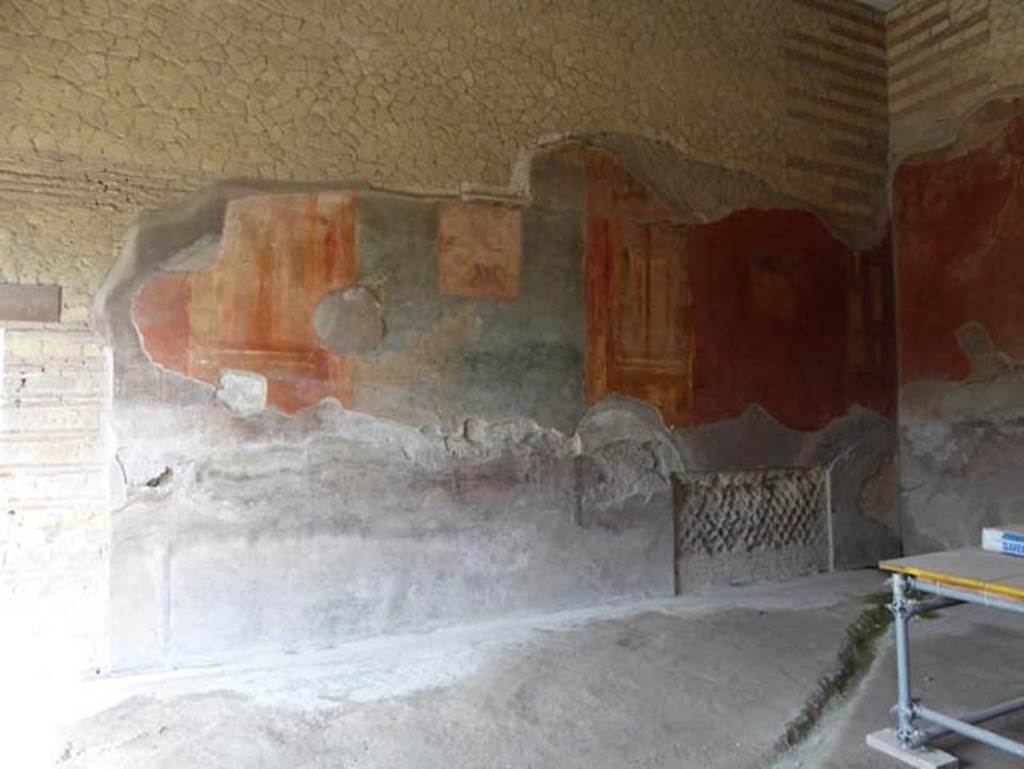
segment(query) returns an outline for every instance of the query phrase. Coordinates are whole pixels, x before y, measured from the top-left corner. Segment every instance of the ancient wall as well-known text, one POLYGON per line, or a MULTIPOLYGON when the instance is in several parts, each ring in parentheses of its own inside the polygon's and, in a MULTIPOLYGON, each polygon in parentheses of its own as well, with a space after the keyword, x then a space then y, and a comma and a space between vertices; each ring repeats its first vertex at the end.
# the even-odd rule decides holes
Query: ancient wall
POLYGON ((897 161, 919 152, 933 150, 955 141, 966 116, 996 95, 1019 88, 1024 60, 1021 43, 1024 32, 1024 8, 1014 0, 908 0, 886 16, 889 71, 889 91, 892 152, 897 161))
POLYGON ((899 313, 902 514, 907 548, 917 551, 976 543, 983 523, 1019 517, 1012 465, 1019 453, 1013 433, 1017 395, 1006 362, 1017 354, 1016 310, 1020 277, 1015 267, 1013 217, 1018 161, 1018 97, 1024 84, 1024 7, 1012 0, 909 0, 887 15, 894 217, 893 231, 899 313))
POLYGON ((896 248, 899 254, 901 407, 903 505, 910 547, 916 550, 976 543, 984 524, 1019 520, 1021 499, 1017 470, 1024 445, 1019 427, 1024 398, 1018 362, 1024 354, 1020 311, 1024 278, 1018 258, 1024 239, 1020 223, 1024 205, 1019 189, 1024 176, 1024 104, 1018 99, 990 103, 965 126, 959 142, 945 150, 912 158, 900 166, 894 182, 896 248))
MULTIPOLYGON (((885 23, 881 15, 849 0, 732 0, 714 5, 660 1, 638 10, 616 2, 400 3, 15 2, 0 12, 0 283, 61 287, 61 322, 6 325, 39 341, 39 371, 66 371, 68 339, 113 358, 106 395, 63 427, 5 391, 4 419, 28 426, 7 442, 14 456, 66 429, 96 438, 94 528, 71 528, 48 553, 52 572, 22 580, 50 584, 63 569, 71 586, 103 585, 109 545, 114 613, 135 619, 114 629, 116 664, 146 664, 227 645, 292 644, 304 632, 317 639, 670 589, 671 474, 693 439, 667 436, 659 417, 682 430, 729 418, 725 432, 741 442, 764 427, 756 416, 765 408, 784 439, 797 427, 801 449, 753 458, 718 446, 718 467, 853 463, 833 511, 849 524, 840 566, 866 562, 893 545, 892 521, 860 526, 883 503, 864 497, 886 474, 885 426, 893 404, 886 390, 891 291, 876 275, 887 263, 885 23), (608 227, 646 228, 650 237, 632 241, 636 264, 684 263, 669 294, 647 294, 615 327, 594 325, 592 230, 600 219, 608 227), (535 162, 573 136, 612 153, 661 212, 653 223, 634 211, 601 209, 569 167, 535 162), (294 562, 296 541, 309 545, 307 586, 340 546, 374 555, 377 578, 351 564, 329 575, 351 593, 311 592, 302 617, 279 614, 295 587, 272 569, 258 585, 244 568, 221 584, 212 578, 231 560, 243 565, 294 562), (241 623, 237 636, 192 637, 207 617, 253 591, 267 599, 261 626, 241 623), (615 391, 640 396, 661 410, 620 418, 587 409, 615 391), (395 596, 413 585, 434 603, 393 605, 360 626, 368 596, 395 596), (591 362, 602 327, 618 355, 600 387, 591 362), (628 330, 688 307, 667 341, 628 330), (404 498, 435 499, 436 525, 409 522, 404 498), (443 566, 478 548, 483 571, 452 578, 443 566), (248 482, 289 493, 257 501, 237 496, 248 482), (79 572, 81 541, 103 556, 88 575, 79 572), (330 474, 339 465, 366 480, 351 490, 330 474), (376 463, 394 464, 394 490, 374 474, 376 463), (268 627, 285 618, 298 636, 275 636, 268 627), (881 420, 864 432, 858 403, 881 420), (756 383, 737 378, 739 367, 759 369, 756 383), (714 345, 678 345, 706 332, 714 345), (824 296, 843 308, 828 323, 824 296), (754 312, 723 300, 750 296, 754 312), (381 439, 358 454, 362 434, 381 439)), ((28 532, 2 539, 4 549, 79 521, 60 494, 7 516, 28 532)), ((69 463, 19 465, 18 487, 60 476, 69 498, 76 470, 69 463)), ((103 663, 104 632, 95 628, 78 655, 83 664, 103 663)), ((45 614, 45 604, 28 599, 14 609, 45 614)), ((54 409, 74 405, 71 392, 55 395, 54 409)), ((8 358, 7 376, 20 375, 20 358, 8 358)), ((89 374, 68 388, 92 392, 89 374)))
MULTIPOLYGON (((706 424, 762 408, 790 427, 800 449, 766 454, 759 464, 793 466, 820 478, 833 474, 838 497, 819 499, 822 522, 834 517, 843 541, 821 540, 817 558, 792 557, 788 530, 764 544, 759 574, 787 575, 818 566, 865 564, 896 546, 891 519, 878 520, 859 495, 891 455, 891 297, 887 245, 879 246, 876 265, 835 238, 816 215, 784 209, 746 210, 704 224, 652 191, 623 158, 638 141, 608 137, 550 147, 533 159, 528 202, 414 196, 354 188, 213 188, 201 197, 140 222, 99 296, 97 320, 114 347, 114 422, 129 504, 112 513, 112 662, 119 667, 206 660, 228 648, 291 646, 673 590, 674 477, 688 469, 681 456, 703 442, 670 429, 706 424), (858 408, 874 408, 880 429, 859 427, 858 408), (756 329, 758 345, 743 347, 740 340, 756 329)), ((749 190, 739 205, 762 194, 761 186, 721 171, 719 185, 749 190)), ((720 457, 712 470, 748 470, 749 458, 720 457)), ((760 439, 738 419, 737 441, 760 439)), ((782 512, 780 527, 804 524, 782 512)))
POLYGON ((104 660, 109 582, 106 575, 110 544, 109 514, 113 443, 109 419, 112 390, 110 353, 87 332, 52 333, 27 329, 0 329, 0 369, 3 401, 0 410, 0 611, 6 619, 0 651, 8 663, 41 674, 81 669, 104 660))
POLYGON ((581 160, 586 186, 588 319, 587 330, 588 398, 593 403, 609 392, 629 395, 658 406, 667 425, 689 427, 739 417, 755 403, 791 429, 820 430, 857 403, 891 419, 895 412, 892 265, 888 240, 869 250, 853 249, 831 233, 818 216, 802 210, 748 207, 707 222, 695 222, 659 200, 611 155, 591 151, 581 160))

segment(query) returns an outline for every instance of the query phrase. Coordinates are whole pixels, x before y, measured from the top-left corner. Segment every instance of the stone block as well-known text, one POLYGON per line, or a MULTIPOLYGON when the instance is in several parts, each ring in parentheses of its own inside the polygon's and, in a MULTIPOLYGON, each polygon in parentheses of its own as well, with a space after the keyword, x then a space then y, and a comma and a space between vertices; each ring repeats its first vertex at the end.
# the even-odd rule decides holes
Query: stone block
POLYGON ((675 482, 676 560, 677 589, 681 591, 706 584, 729 584, 767 578, 785 578, 829 569, 831 555, 828 520, 827 472, 823 468, 812 467, 781 470, 693 473, 680 475, 675 482))
POLYGON ((61 286, 45 285, 28 285, 0 284, 0 321, 43 322, 59 322, 61 314, 61 286))

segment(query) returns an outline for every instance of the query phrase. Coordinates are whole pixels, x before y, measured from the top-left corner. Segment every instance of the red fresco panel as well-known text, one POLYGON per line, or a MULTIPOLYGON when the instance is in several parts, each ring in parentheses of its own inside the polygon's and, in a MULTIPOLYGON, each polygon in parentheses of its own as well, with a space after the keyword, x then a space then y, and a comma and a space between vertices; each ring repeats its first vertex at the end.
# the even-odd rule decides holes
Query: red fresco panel
MULTIPOLYGON (((791 428, 817 430, 846 412, 855 401, 848 357, 847 298, 849 251, 812 213, 788 210, 747 211, 739 212, 717 222, 693 228, 690 246, 697 353, 694 368, 694 422, 705 423, 738 416, 754 402, 791 428)), ((864 404, 886 414, 890 409, 887 404, 869 402, 864 404)))
POLYGON ((348 360, 321 347, 312 324, 313 312, 324 293, 351 285, 357 276, 354 243, 354 197, 346 193, 319 194, 245 198, 229 203, 225 220, 222 249, 215 266, 205 271, 180 276, 162 275, 145 286, 135 303, 135 315, 147 352, 154 361, 193 378, 215 385, 223 369, 240 369, 263 374, 268 380, 268 404, 290 414, 330 396, 351 405, 350 366, 348 360))
POLYGON ((791 428, 818 430, 859 403, 890 417, 894 411, 892 333, 891 250, 886 242, 870 252, 856 253, 835 237, 813 213, 791 210, 745 210, 708 224, 690 224, 673 218, 641 184, 605 153, 591 151, 587 161, 588 241, 588 396, 592 403, 611 391, 640 398, 656 405, 669 425, 693 425, 734 418, 756 403, 791 428))
POLYGON ((189 273, 168 273, 156 277, 145 284, 135 299, 133 313, 136 324, 142 337, 145 350, 153 361, 168 369, 181 374, 187 374, 188 350, 188 309, 191 286, 189 273))
POLYGON ((624 217, 641 221, 673 219, 672 212, 660 204, 646 187, 630 173, 623 162, 613 154, 602 150, 588 149, 585 156, 586 182, 586 210, 592 216, 609 216, 624 217))
POLYGON ((900 299, 900 381, 904 384, 926 379, 964 380, 971 368, 955 337, 958 327, 971 320, 985 325, 996 347, 1017 359, 1024 357, 1024 236, 1024 102, 1013 102, 1013 115, 994 131, 991 126, 976 139, 942 156, 926 157, 901 164, 894 181, 895 233, 900 299))

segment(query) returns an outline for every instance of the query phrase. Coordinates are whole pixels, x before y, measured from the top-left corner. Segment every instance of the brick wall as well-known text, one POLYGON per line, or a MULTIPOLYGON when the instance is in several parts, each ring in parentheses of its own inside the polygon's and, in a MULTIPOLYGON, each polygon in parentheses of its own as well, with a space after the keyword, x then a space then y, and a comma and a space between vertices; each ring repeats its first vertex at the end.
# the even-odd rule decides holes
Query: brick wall
POLYGON ((55 658, 78 670, 103 664, 106 614, 106 558, 111 494, 109 476, 111 445, 107 421, 111 393, 110 354, 85 332, 0 329, 2 396, 0 403, 0 616, 4 617, 6 644, 30 643, 30 649, 59 652, 55 658))
POLYGON ((889 100, 893 171, 901 161, 916 153, 931 151, 955 141, 970 115, 994 98, 1019 95, 1024 87, 1024 4, 1016 0, 907 0, 886 16, 886 31, 889 66, 889 100))
POLYGON ((1000 30, 993 30, 993 0, 909 0, 890 13, 887 19, 887 39, 889 62, 889 104, 894 155, 903 156, 916 149, 931 148, 951 139, 965 113, 979 106, 984 95, 998 88, 992 60, 1001 44, 1000 30))
POLYGON ((788 118, 808 131, 801 141, 786 147, 785 156, 788 181, 801 199, 813 202, 832 224, 846 233, 857 234, 867 243, 882 227, 886 212, 886 169, 888 146, 886 27, 883 15, 861 4, 818 0, 789 0, 795 5, 816 9, 815 24, 797 23, 786 30, 783 46, 787 64, 785 104, 788 118))

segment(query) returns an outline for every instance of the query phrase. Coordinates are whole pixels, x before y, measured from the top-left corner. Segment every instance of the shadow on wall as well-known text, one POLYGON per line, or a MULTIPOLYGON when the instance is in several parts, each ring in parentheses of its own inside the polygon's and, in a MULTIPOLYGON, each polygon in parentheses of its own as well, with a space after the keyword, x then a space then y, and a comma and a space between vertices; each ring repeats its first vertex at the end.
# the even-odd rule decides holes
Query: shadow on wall
POLYGON ((318 186, 221 185, 174 209, 152 215, 134 229, 98 300, 98 321, 115 347, 115 423, 127 504, 115 514, 111 570, 114 665, 123 668, 208 659, 233 649, 323 644, 376 633, 672 592, 676 549, 686 517, 670 480, 687 470, 755 472, 743 482, 772 488, 752 499, 778 500, 779 467, 830 474, 831 494, 811 528, 814 557, 786 560, 787 533, 748 540, 762 509, 755 503, 737 529, 717 527, 725 542, 703 554, 739 562, 726 579, 783 575, 824 565, 859 566, 895 552, 897 539, 885 492, 892 455, 892 307, 887 243, 859 251, 844 244, 813 214, 788 208, 747 176, 686 162, 651 142, 606 136, 538 151, 531 167, 530 200, 430 198, 387 193, 352 183, 318 186), (635 175, 633 168, 661 169, 658 183, 635 175), (744 554, 769 567, 743 571, 744 554), (819 523, 834 534, 821 541, 819 523))
POLYGON ((966 123, 957 141, 947 149, 909 158, 899 166, 894 181, 895 227, 900 303, 900 424, 902 451, 901 497, 908 548, 915 552, 978 544, 981 526, 1021 520, 1024 501, 1019 469, 1024 458, 1024 382, 1018 361, 1024 356, 1024 264, 1020 257, 1024 242, 1024 100, 1017 98, 990 102, 966 123))

